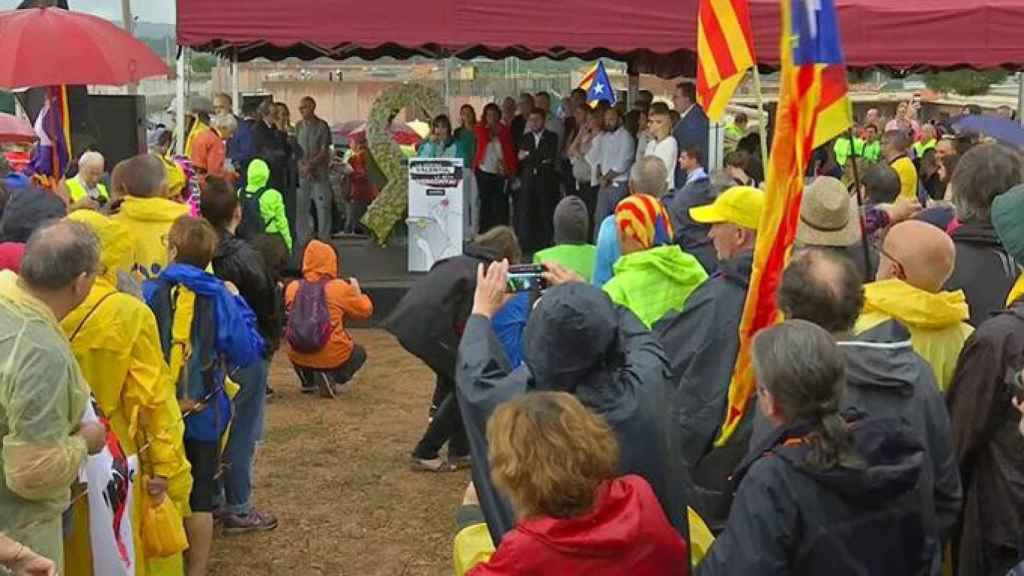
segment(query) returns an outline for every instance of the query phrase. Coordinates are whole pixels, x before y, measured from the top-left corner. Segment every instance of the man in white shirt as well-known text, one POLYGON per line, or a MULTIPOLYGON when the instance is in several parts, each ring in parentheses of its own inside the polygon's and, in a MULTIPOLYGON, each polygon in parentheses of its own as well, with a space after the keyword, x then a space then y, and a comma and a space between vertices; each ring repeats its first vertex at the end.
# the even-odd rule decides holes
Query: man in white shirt
POLYGON ((623 127, 620 112, 615 108, 609 108, 605 113, 605 133, 596 140, 587 155, 587 160, 595 168, 599 187, 594 223, 599 223, 613 212, 617 203, 629 193, 627 187, 630 169, 635 156, 635 143, 631 134, 623 127))

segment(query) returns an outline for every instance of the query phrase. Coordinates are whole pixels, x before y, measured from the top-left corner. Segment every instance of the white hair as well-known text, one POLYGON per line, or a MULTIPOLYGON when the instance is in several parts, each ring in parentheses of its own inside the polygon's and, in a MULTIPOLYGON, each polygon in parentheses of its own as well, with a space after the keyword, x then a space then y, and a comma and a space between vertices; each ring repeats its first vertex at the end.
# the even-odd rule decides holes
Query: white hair
POLYGON ((98 165, 101 170, 105 167, 105 160, 102 154, 96 151, 89 150, 83 153, 78 160, 79 169, 85 166, 92 164, 98 165))
POLYGON ((227 131, 234 132, 237 128, 237 122, 234 116, 230 114, 222 114, 212 117, 211 126, 219 132, 223 132, 227 131))

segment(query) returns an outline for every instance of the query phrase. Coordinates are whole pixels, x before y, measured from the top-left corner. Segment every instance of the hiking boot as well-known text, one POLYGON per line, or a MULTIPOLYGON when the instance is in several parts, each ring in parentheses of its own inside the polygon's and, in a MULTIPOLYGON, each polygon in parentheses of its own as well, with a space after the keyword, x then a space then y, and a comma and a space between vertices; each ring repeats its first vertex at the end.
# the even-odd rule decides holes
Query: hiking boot
POLYGON ((248 514, 243 516, 234 514, 229 514, 224 516, 222 521, 223 531, 224 534, 242 534, 252 532, 272 531, 278 527, 278 519, 272 515, 265 514, 252 510, 248 514))

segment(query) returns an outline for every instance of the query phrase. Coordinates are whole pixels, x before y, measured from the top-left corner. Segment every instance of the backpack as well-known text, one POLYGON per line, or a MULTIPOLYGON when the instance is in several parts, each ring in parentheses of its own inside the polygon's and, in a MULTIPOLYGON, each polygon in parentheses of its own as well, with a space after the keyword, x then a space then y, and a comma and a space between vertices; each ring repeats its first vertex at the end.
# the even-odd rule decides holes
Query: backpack
POLYGON ((310 282, 300 280, 299 285, 291 311, 289 315, 285 332, 285 337, 293 350, 300 353, 311 353, 319 351, 325 347, 330 337, 332 329, 325 291, 326 281, 310 282))
POLYGON ((260 205, 262 196, 269 188, 266 186, 252 193, 243 190, 240 195, 242 210, 242 217, 235 234, 238 238, 248 241, 251 241, 260 235, 264 234, 266 229, 266 225, 263 219, 260 205))
MULTIPOLYGON (((192 352, 184 356, 179 372, 175 376, 177 398, 182 407, 190 406, 195 408, 183 410, 186 438, 206 442, 218 442, 222 437, 231 419, 231 405, 224 387, 226 372, 222 358, 215 350, 216 322, 213 302, 207 297, 196 295, 192 324, 189 329, 192 352)), ((149 303, 157 322, 158 332, 165 361, 172 365, 173 335, 178 299, 177 286, 158 278, 149 303)))

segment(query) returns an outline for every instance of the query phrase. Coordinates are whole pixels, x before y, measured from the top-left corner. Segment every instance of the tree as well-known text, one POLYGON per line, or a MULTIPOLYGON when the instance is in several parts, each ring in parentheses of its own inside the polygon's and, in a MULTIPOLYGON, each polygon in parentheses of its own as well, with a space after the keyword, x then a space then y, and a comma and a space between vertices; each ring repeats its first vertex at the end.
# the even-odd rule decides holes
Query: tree
POLYGON ((989 70, 979 71, 967 69, 953 71, 929 73, 924 75, 924 81, 927 87, 938 92, 954 92, 963 96, 976 96, 986 94, 992 85, 1001 83, 1007 79, 1009 73, 1004 70, 989 70))
POLYGON ((192 55, 191 62, 191 69, 194 74, 206 75, 211 73, 216 64, 216 60, 213 56, 202 54, 192 55))

